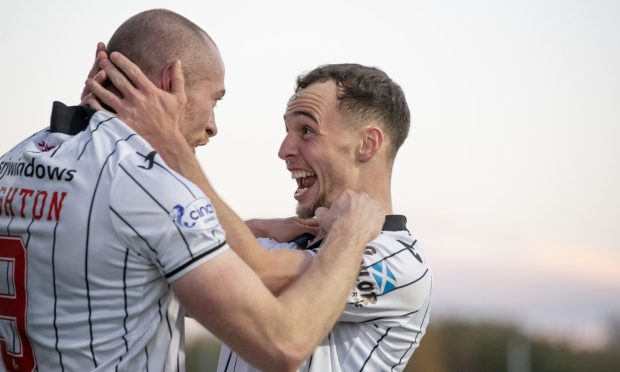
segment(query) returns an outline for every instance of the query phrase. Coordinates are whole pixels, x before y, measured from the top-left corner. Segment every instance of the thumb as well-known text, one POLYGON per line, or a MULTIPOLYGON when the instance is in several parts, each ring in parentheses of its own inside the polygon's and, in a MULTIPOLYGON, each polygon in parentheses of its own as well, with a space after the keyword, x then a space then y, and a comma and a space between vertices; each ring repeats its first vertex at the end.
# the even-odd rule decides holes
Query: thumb
POLYGON ((318 226, 318 222, 316 218, 306 218, 304 219, 299 219, 298 222, 303 225, 307 227, 316 227, 318 226))
POLYGON ((320 207, 315 210, 315 217, 320 221, 322 217, 324 217, 328 210, 328 208, 324 207, 320 207))
POLYGON ((178 96, 185 97, 185 84, 184 77, 180 60, 175 61, 172 69, 171 84, 171 93, 178 96))

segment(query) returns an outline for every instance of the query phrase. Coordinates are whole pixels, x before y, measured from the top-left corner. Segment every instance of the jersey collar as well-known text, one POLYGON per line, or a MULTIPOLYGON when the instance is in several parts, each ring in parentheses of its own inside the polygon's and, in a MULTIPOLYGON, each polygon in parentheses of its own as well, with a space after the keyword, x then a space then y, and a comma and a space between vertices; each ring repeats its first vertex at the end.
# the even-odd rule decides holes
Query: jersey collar
POLYGON ((406 216, 402 215, 386 215, 383 227, 382 226, 382 231, 398 231, 407 230, 406 224, 407 222, 406 216))
MULTIPOLYGON (((400 231, 407 230, 406 224, 407 220, 405 215, 386 215, 384 223, 381 231, 400 231)), ((322 244, 322 240, 316 241, 311 245, 307 246, 310 241, 315 237, 310 234, 306 233, 292 241, 299 247, 302 249, 308 250, 318 248, 322 244)))
POLYGON ((54 101, 51 115, 50 126, 51 133, 52 132, 62 133, 70 135, 74 135, 82 131, 87 127, 90 120, 96 111, 89 106, 67 106, 59 101, 54 101))

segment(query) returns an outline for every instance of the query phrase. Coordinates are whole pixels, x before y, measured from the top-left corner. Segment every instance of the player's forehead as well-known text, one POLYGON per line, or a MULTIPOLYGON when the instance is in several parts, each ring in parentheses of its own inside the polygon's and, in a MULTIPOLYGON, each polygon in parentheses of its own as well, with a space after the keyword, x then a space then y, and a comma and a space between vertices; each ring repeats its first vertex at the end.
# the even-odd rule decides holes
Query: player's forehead
POLYGON ((217 49, 211 49, 208 55, 207 60, 210 78, 220 81, 223 84, 225 73, 225 66, 221 56, 217 49))
POLYGON ((201 53, 199 58, 196 58, 183 65, 184 72, 184 76, 186 80, 186 87, 193 88, 197 88, 204 92, 209 90, 209 94, 212 98, 221 99, 225 92, 225 67, 222 59, 217 49, 212 48, 208 51, 201 53))
POLYGON ((284 116, 285 121, 289 121, 300 116, 310 117, 319 122, 327 116, 338 110, 337 89, 336 84, 332 81, 328 81, 313 84, 305 88, 300 90, 291 96, 287 104, 284 116))
POLYGON ((190 101, 199 100, 220 100, 224 97, 226 92, 224 80, 220 78, 206 78, 206 77, 200 80, 195 80, 188 84, 186 84, 186 96, 190 101))

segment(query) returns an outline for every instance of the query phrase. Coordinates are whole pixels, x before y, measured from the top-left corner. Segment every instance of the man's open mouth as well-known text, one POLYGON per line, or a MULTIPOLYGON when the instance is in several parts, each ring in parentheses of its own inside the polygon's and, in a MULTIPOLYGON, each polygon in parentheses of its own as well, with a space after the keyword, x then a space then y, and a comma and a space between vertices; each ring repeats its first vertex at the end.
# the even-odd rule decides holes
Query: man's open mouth
POLYGON ((291 177, 296 180, 298 188, 295 192, 294 196, 297 200, 301 199, 306 192, 315 184, 317 179, 316 174, 309 171, 301 170, 295 170, 291 171, 291 177))

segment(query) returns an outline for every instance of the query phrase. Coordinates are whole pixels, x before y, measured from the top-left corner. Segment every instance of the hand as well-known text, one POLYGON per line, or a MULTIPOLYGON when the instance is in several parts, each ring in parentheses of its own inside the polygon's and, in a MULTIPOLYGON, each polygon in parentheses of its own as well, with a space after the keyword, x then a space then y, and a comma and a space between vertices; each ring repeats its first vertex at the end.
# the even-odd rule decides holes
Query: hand
MULTIPOLYGON (((172 148, 165 147, 173 138, 178 139, 181 135, 179 127, 183 120, 187 101, 185 93, 185 85, 181 65, 179 60, 165 67, 164 75, 169 77, 170 88, 168 92, 157 87, 135 64, 118 52, 113 52, 108 59, 103 59, 98 63, 100 67, 120 93, 121 97, 106 89, 97 81, 91 78, 86 81, 87 88, 102 102, 109 106, 116 112, 116 116, 133 129, 156 149, 163 156, 175 152, 172 148)), ((180 142, 188 146, 184 140, 180 142)), ((179 144, 179 140, 174 143, 179 144)))
POLYGON ((380 232, 385 219, 385 214, 380 205, 376 200, 372 199, 365 193, 357 193, 350 190, 345 190, 332 204, 329 208, 321 207, 314 211, 321 229, 328 233, 335 230, 340 231, 345 231, 354 235, 367 242, 375 238, 380 232))
POLYGON ((308 233, 315 236, 319 233, 320 228, 317 220, 313 218, 305 219, 298 217, 290 217, 286 218, 262 219, 255 219, 247 221, 247 225, 256 237, 266 237, 274 239, 280 242, 288 242, 296 238, 305 233, 308 233))
MULTIPOLYGON (((108 58, 105 43, 99 42, 96 48, 96 57, 94 62, 88 74, 88 79, 93 79, 101 84, 105 81, 107 77, 105 71, 102 71, 99 66, 99 62, 104 59, 108 58)), ((90 92, 89 88, 85 85, 82 92, 80 99, 81 101, 80 105, 88 104, 92 107, 96 109, 101 109, 101 106, 94 95, 90 92)))

